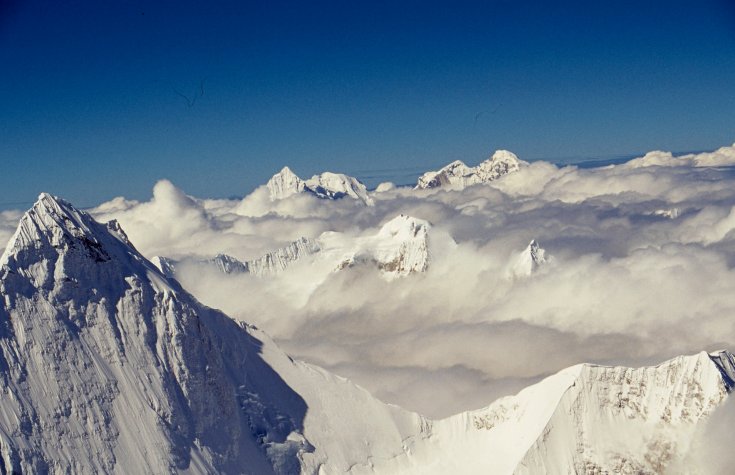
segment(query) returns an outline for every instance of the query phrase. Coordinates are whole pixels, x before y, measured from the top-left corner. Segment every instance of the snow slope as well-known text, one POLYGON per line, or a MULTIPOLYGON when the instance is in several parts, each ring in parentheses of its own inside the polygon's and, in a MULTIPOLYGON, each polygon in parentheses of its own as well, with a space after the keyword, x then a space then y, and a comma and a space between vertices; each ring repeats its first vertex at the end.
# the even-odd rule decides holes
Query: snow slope
POLYGON ((369 195, 364 184, 355 178, 342 174, 327 172, 314 176, 307 180, 302 180, 286 166, 281 171, 274 175, 266 184, 271 201, 283 199, 298 193, 307 192, 324 199, 336 199, 348 197, 361 201, 367 205, 373 205, 373 200, 369 195))
POLYGON ((733 369, 732 355, 723 351, 710 355, 703 352, 695 356, 679 357, 655 367, 635 369, 585 365, 573 386, 568 388, 541 435, 526 454, 515 472, 521 474, 547 473, 551 474, 574 473, 630 473, 653 474, 663 473, 668 465, 687 453, 698 422, 722 402, 733 382, 724 380, 722 372, 731 373, 733 369))
POLYGON ((426 172, 418 180, 416 189, 423 189, 445 187, 461 189, 476 184, 495 180, 509 173, 515 172, 528 163, 519 159, 514 153, 504 150, 498 150, 487 160, 474 167, 470 167, 459 160, 452 162, 439 170, 426 172))
POLYGON ((407 445, 407 454, 375 467, 375 473, 432 474, 458 473, 527 474, 559 474, 580 473, 589 474, 622 473, 661 474, 671 463, 684 458, 694 437, 697 424, 723 402, 732 388, 735 360, 729 352, 703 353, 691 356, 680 356, 657 366, 635 369, 584 364, 571 367, 523 390, 515 396, 502 398, 484 409, 464 413, 431 423, 424 436, 407 445))

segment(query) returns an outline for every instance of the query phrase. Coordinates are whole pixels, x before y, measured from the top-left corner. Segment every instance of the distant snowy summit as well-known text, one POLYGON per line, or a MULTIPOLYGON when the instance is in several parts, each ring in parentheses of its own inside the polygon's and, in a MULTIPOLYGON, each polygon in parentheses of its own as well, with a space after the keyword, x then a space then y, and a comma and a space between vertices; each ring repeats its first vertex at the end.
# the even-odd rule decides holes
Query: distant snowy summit
POLYGON ((315 239, 303 237, 281 248, 271 251, 256 259, 248 261, 240 261, 231 256, 220 254, 211 259, 201 260, 187 259, 176 261, 165 257, 155 256, 152 261, 166 276, 175 277, 180 270, 180 265, 205 265, 226 274, 248 274, 258 277, 273 276, 285 271, 292 266, 301 263, 318 264, 318 268, 333 272, 360 266, 372 266, 380 270, 382 276, 389 279, 427 271, 430 259, 429 238, 430 222, 405 215, 400 215, 384 224, 376 234, 364 236, 352 236, 337 232, 326 232, 315 239))
POLYGON ((319 198, 332 200, 347 197, 361 201, 367 205, 372 205, 374 200, 369 196, 366 186, 356 178, 342 174, 327 172, 313 176, 307 180, 303 180, 286 166, 269 180, 266 185, 271 201, 280 200, 299 193, 309 193, 319 198))
POLYGON ((426 189, 442 187, 463 188, 480 183, 490 182, 510 173, 518 171, 529 163, 521 160, 514 153, 504 150, 498 150, 487 160, 474 167, 467 166, 464 162, 457 160, 436 171, 430 171, 423 174, 418 180, 415 189, 426 189))
POLYGON ((508 273, 510 278, 522 278, 531 276, 538 268, 547 263, 547 257, 545 249, 541 248, 536 240, 534 239, 529 244, 524 251, 517 255, 511 265, 508 273))
MULTIPOLYGON (((428 270, 430 258, 429 239, 430 222, 402 214, 384 224, 376 235, 355 239, 352 243, 347 245, 347 251, 336 269, 341 269, 363 263, 374 264, 387 278, 403 277, 411 274, 424 272, 428 270)), ((335 249, 340 247, 341 237, 333 233, 329 233, 321 237, 327 248, 333 245, 335 249)))

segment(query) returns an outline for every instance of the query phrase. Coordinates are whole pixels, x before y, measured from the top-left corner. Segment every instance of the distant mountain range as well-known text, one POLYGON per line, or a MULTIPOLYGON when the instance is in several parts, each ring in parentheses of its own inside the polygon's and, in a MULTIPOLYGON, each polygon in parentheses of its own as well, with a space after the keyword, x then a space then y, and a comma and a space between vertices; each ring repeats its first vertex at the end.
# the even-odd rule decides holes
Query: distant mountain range
POLYGON ((196 259, 190 258, 178 261, 166 257, 156 256, 152 260, 165 275, 174 278, 181 265, 195 265, 211 267, 225 274, 249 274, 258 277, 272 276, 280 273, 297 263, 308 264, 317 261, 328 264, 330 270, 334 272, 353 267, 365 265, 374 266, 388 279, 425 271, 429 266, 430 257, 429 246, 429 230, 432 226, 426 221, 401 215, 384 224, 376 234, 371 236, 354 237, 336 232, 327 232, 314 239, 303 237, 283 247, 267 253, 259 258, 248 261, 240 261, 231 256, 220 254, 210 259, 196 259))

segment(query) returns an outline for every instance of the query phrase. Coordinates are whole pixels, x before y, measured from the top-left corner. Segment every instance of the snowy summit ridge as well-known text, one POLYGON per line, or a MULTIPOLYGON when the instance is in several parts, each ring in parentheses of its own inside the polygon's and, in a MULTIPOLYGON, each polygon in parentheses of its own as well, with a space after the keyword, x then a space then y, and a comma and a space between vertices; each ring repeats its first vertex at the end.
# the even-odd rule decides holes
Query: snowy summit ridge
POLYGON ((258 258, 247 261, 240 261, 231 256, 220 254, 211 259, 203 260, 185 259, 179 262, 165 257, 155 256, 153 261, 162 273, 170 277, 175 277, 180 263, 211 266, 226 274, 241 274, 245 273, 258 277, 274 276, 299 263, 332 263, 329 267, 330 271, 338 271, 363 264, 372 265, 378 268, 383 276, 389 279, 424 272, 428 269, 430 260, 429 233, 431 226, 428 221, 404 215, 399 215, 384 224, 376 234, 367 236, 353 237, 337 232, 326 232, 315 239, 302 237, 281 248, 269 252, 258 258))
POLYGON ((314 176, 307 180, 302 180, 286 166, 269 180, 266 185, 271 201, 280 200, 299 193, 306 192, 323 199, 337 199, 348 197, 361 201, 367 205, 373 205, 373 200, 369 195, 364 184, 355 178, 342 174, 327 172, 314 176))
POLYGON ((461 189, 476 184, 495 180, 509 173, 515 172, 529 163, 519 159, 514 153, 504 150, 498 150, 492 156, 475 167, 470 167, 460 160, 456 160, 437 171, 430 171, 423 174, 418 180, 416 189, 425 189, 443 187, 448 187, 461 189))

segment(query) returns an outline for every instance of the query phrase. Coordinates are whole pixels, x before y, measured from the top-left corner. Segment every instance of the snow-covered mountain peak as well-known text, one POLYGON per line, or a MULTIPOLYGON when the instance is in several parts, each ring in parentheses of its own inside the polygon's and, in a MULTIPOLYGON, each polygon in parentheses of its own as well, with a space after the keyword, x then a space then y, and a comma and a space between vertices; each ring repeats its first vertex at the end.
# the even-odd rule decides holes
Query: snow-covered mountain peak
POLYGON ((471 176, 473 169, 460 160, 456 160, 436 171, 430 171, 425 173, 419 177, 416 187, 418 189, 437 188, 443 186, 451 186, 460 183, 463 177, 471 176))
POLYGON ((173 290, 157 269, 134 249, 118 222, 100 224, 87 213, 77 209, 63 199, 43 192, 32 207, 23 216, 0 261, 3 291, 41 289, 56 301, 70 301, 88 298, 83 289, 95 288, 93 294, 100 295, 105 292, 120 292, 126 285, 124 276, 143 275, 158 282, 156 288, 167 293, 173 290))
POLYGON ((316 175, 307 180, 303 180, 299 177, 286 166, 269 180, 266 185, 271 201, 279 200, 302 192, 306 192, 323 199, 337 199, 348 197, 361 201, 368 205, 373 205, 373 200, 369 195, 364 184, 355 178, 343 174, 328 172, 316 175))
POLYGON ((532 261, 537 264, 544 263, 546 260, 544 256, 545 254, 545 250, 540 248, 538 242, 534 239, 532 239, 527 248, 528 253, 531 255, 532 261))
POLYGON ((303 181, 286 165, 282 170, 274 175, 266 184, 269 194, 271 200, 279 200, 303 191, 305 186, 303 181))
POLYGON ((82 240, 89 251, 96 259, 104 260, 105 256, 99 250, 100 246, 98 237, 103 227, 98 224, 87 214, 72 207, 68 202, 43 192, 32 207, 23 215, 15 232, 8 244, 0 261, 0 265, 7 266, 22 266, 32 264, 37 258, 57 253, 74 240, 82 240))
POLYGON ((421 189, 444 187, 462 188, 476 184, 495 180, 509 173, 515 172, 529 163, 519 159, 514 153, 504 150, 498 150, 492 156, 475 167, 470 167, 460 160, 456 160, 438 170, 424 173, 418 180, 416 188, 421 189))
POLYGON ((509 277, 514 278, 520 278, 527 277, 534 273, 539 267, 547 263, 547 258, 545 249, 541 248, 536 240, 534 238, 526 248, 515 257, 512 261, 509 270, 509 277))
POLYGON ((522 166, 527 165, 527 162, 521 160, 512 152, 505 150, 497 150, 490 159, 483 162, 476 167, 476 171, 481 177, 483 181, 490 181, 512 172, 518 171, 522 166))
POLYGON ((726 371, 732 371, 732 354, 723 351, 715 356, 704 352, 689 356, 679 356, 656 366, 632 368, 584 365, 581 375, 566 392, 537 440, 526 454, 516 470, 519 474, 548 473, 665 473, 668 466, 686 454, 699 422, 706 417, 726 399, 729 387, 720 364, 725 363, 726 371), (584 449, 577 451, 561 449, 576 446, 584 449))
POLYGON ((345 197, 349 197, 363 202, 368 205, 373 205, 373 200, 369 195, 366 186, 356 178, 342 174, 329 172, 325 172, 308 179, 305 183, 306 190, 321 198, 330 199, 337 199, 345 197))
POLYGON ((41 193, 35 203, 22 217, 19 227, 28 233, 24 237, 36 237, 47 236, 57 230, 63 230, 75 236, 80 236, 84 234, 92 234, 90 227, 93 220, 85 213, 78 211, 66 201, 47 193, 41 193))
POLYGON ((456 160, 442 167, 441 171, 445 171, 454 175, 460 176, 468 173, 471 171, 471 167, 467 166, 462 160, 456 160))
POLYGON ((491 157, 491 162, 498 163, 507 163, 517 165, 523 162, 518 158, 516 154, 512 152, 507 150, 500 149, 495 151, 491 157))
POLYGON ((432 225, 427 221, 402 214, 385 223, 375 235, 366 237, 357 242, 358 250, 345 262, 351 265, 353 262, 374 261, 383 272, 383 276, 389 279, 424 272, 428 269, 430 259, 429 230, 432 225))
MULTIPOLYGON (((313 239, 303 237, 280 248, 271 251, 258 258, 247 261, 241 261, 231 256, 220 254, 210 259, 186 258, 180 261, 157 256, 152 260, 165 276, 176 277, 180 273, 185 273, 183 267, 202 266, 213 268, 224 274, 249 274, 256 277, 272 277, 300 264, 322 269, 327 275, 332 272, 365 264, 376 267, 381 271, 381 275, 389 279, 428 270, 430 256, 429 235, 431 224, 425 220, 401 214, 383 224, 376 233, 364 236, 351 236, 340 232, 328 231, 313 239)), ((438 241, 439 247, 443 251, 454 242, 447 233, 440 234, 438 241)))

